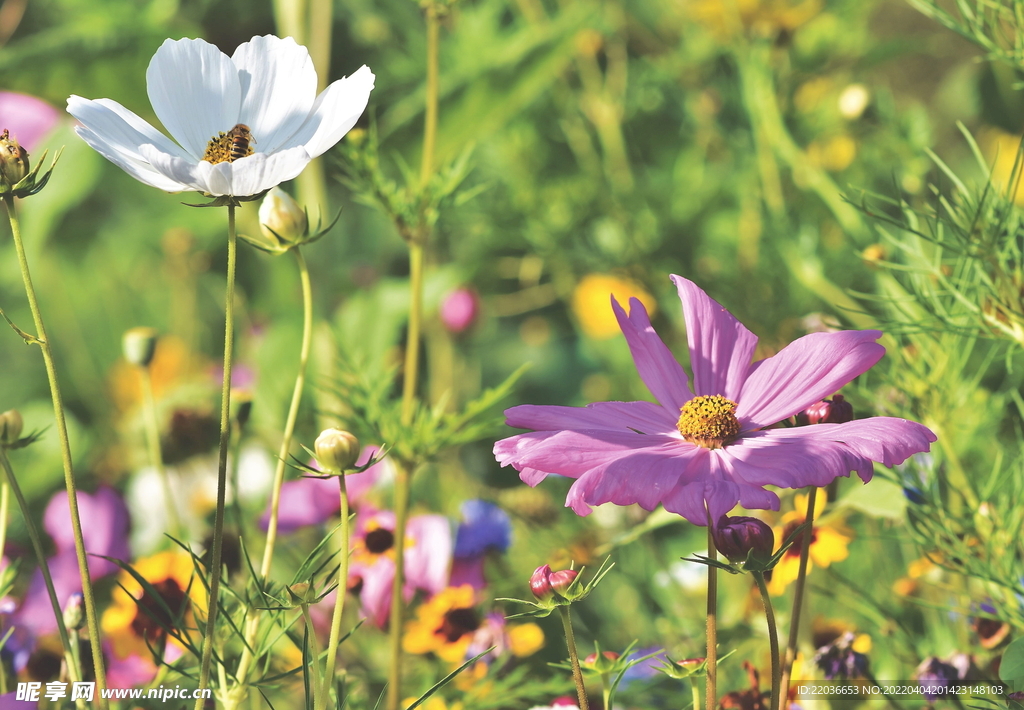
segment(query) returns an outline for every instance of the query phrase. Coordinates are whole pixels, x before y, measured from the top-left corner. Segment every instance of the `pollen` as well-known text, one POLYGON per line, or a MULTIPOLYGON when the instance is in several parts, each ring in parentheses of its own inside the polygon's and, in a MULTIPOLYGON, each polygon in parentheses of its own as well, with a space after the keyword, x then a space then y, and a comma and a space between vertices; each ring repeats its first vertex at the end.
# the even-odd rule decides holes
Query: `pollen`
POLYGON ((678 430, 688 442, 710 449, 718 449, 732 442, 740 433, 740 424, 735 414, 737 404, 719 394, 709 396, 697 396, 683 405, 677 425, 678 430))
MULTIPOLYGON (((232 162, 237 158, 236 139, 231 133, 220 132, 218 135, 210 139, 206 150, 202 159, 212 164, 224 162, 232 162)), ((255 153, 252 145, 246 145, 243 158, 255 153)))

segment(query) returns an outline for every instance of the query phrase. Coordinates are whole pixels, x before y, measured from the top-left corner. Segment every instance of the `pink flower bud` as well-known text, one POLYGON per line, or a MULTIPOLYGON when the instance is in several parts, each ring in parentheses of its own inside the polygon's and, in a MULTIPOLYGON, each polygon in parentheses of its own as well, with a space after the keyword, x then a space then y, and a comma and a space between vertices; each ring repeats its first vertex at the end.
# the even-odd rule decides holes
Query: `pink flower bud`
POLYGON ((574 570, 560 570, 549 575, 549 581, 552 589, 561 596, 565 596, 565 593, 577 578, 578 572, 574 570))
POLYGON ((464 332, 474 324, 479 314, 479 298, 472 289, 464 287, 453 291, 444 298, 440 310, 440 318, 446 329, 450 332, 456 334, 464 332))
POLYGON ((530 587, 532 592, 537 598, 542 599, 550 597, 553 593, 552 587, 549 578, 551 574, 551 570, 550 565, 544 565, 536 568, 530 579, 530 587))
POLYGON ((766 562, 771 558, 774 547, 774 534, 770 526, 759 519, 747 516, 737 516, 731 517, 722 515, 713 531, 714 542, 720 552, 733 563, 746 562, 748 558, 762 562, 766 562))

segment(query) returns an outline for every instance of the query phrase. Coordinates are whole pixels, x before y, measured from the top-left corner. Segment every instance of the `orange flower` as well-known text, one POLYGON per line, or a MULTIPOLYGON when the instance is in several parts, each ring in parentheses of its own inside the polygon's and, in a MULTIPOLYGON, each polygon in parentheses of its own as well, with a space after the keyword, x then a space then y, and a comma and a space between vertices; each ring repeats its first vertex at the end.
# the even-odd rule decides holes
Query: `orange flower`
POLYGON ((625 305, 630 298, 636 298, 642 302, 652 317, 656 311, 656 300, 644 288, 634 281, 609 274, 589 274, 580 280, 573 292, 571 306, 573 312, 583 331, 588 337, 598 340, 603 340, 619 335, 620 329, 610 304, 610 298, 613 294, 619 302, 625 305))
POLYGON ((406 625, 403 647, 407 653, 418 654, 433 653, 443 660, 453 663, 458 663, 464 660, 474 634, 481 624, 480 616, 474 608, 476 594, 470 584, 457 587, 449 587, 435 595, 417 609, 417 617, 406 625))

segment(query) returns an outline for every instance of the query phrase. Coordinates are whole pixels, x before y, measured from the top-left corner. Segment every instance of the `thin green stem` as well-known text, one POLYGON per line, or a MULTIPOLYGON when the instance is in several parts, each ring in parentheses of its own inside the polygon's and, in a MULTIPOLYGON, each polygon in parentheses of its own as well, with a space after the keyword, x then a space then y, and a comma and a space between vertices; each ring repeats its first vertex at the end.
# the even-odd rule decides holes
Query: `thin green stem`
POLYGON ((410 312, 403 375, 402 412, 402 422, 407 425, 411 423, 415 410, 418 373, 420 337, 422 316, 423 268, 423 245, 414 241, 410 246, 410 312))
POLYGON ((320 665, 320 651, 316 631, 309 613, 309 608, 308 604, 301 604, 300 606, 306 629, 306 635, 312 647, 311 652, 311 657, 307 663, 307 665, 312 667, 313 679, 312 687, 314 708, 320 709, 323 705, 323 700, 321 695, 322 689, 322 682, 320 665))
MULTIPOLYGON (((295 255, 299 271, 303 306, 303 330, 301 339, 298 370, 287 415, 273 481, 271 496, 271 511, 268 525, 266 542, 260 569, 260 577, 265 580, 270 573, 278 531, 280 502, 286 464, 292 443, 302 397, 311 349, 313 330, 313 305, 310 276, 307 263, 298 246, 291 250, 295 255)), ((255 610, 247 623, 245 635, 247 646, 243 651, 236 676, 243 687, 249 670, 254 658, 248 649, 253 646, 259 626, 260 613, 255 610)), ((229 707, 235 707, 245 696, 234 693, 229 707)))
POLYGON ((589 710, 589 703, 581 670, 571 622, 570 610, 568 605, 558 606, 562 622, 571 664, 574 683, 576 687, 580 710, 589 710))
POLYGON ((612 684, 607 674, 602 673, 601 675, 603 706, 604 710, 611 710, 613 701, 612 696, 612 684))
POLYGON ((700 698, 699 685, 697 681, 697 676, 690 676, 690 682, 692 698, 692 706, 693 710, 700 710, 700 698))
MULTIPOLYGON (((716 710, 717 706, 716 690, 717 678, 717 569, 709 564, 708 569, 707 604, 706 633, 706 710, 716 710)), ((717 551, 713 537, 713 530, 710 512, 708 512, 708 558, 713 561, 718 561, 717 551)))
POLYGON ((395 568, 392 591, 392 603, 389 622, 389 663, 387 705, 388 710, 398 710, 401 701, 402 655, 403 605, 405 532, 408 519, 410 474, 408 462, 396 462, 395 495, 394 503, 395 521, 394 544, 395 556, 394 560, 395 568))
POLYGON ((792 667, 796 657, 799 634, 799 628, 804 597, 810 545, 813 539, 813 521, 817 492, 817 488, 812 486, 809 491, 807 510, 805 516, 807 526, 802 533, 800 539, 800 558, 794 596, 786 654, 782 665, 780 685, 781 691, 788 696, 792 667))
MULTIPOLYGON (((237 244, 235 217, 235 207, 232 203, 228 208, 228 241, 225 306, 225 324, 218 474, 217 504, 211 553, 208 612, 203 643, 203 651, 200 669, 199 690, 208 687, 213 648, 215 642, 216 620, 219 607, 219 591, 221 574, 225 501, 228 453, 231 435, 230 404, 233 345, 233 313, 237 244)), ((194 710, 203 710, 205 701, 199 697, 194 710)))
POLYGON ((163 462, 160 439, 156 402, 152 382, 152 372, 148 366, 138 368, 143 394, 145 415, 144 413, 147 444, 151 465, 156 469, 162 485, 170 520, 170 527, 176 537, 182 538, 185 532, 182 528, 168 474, 163 462))
POLYGON ((81 680, 80 666, 75 661, 75 656, 70 638, 63 619, 63 611, 58 600, 39 531, 35 524, 29 507, 15 476, 6 450, 0 446, 0 461, 6 477, 6 485, 14 494, 23 516, 33 549, 37 558, 56 621, 59 635, 73 680, 81 680))
POLYGON ((303 305, 303 328, 299 358, 299 367, 286 420, 273 481, 271 500, 271 510, 267 532, 267 538, 260 570, 261 577, 265 578, 269 575, 277 537, 280 501, 286 465, 288 459, 301 402, 311 347, 313 327, 313 308, 310 277, 306 261, 298 246, 291 250, 295 255, 299 271, 303 305))
POLYGON ((772 681, 771 692, 771 710, 779 710, 783 709, 782 698, 780 694, 781 678, 780 652, 776 619, 765 581, 764 574, 760 572, 752 572, 760 593, 765 611, 770 643, 772 681))
POLYGON ((107 686, 99 627, 80 518, 71 452, 61 393, 51 349, 32 281, 18 220, 14 206, 14 197, 8 194, 4 198, 28 302, 32 313, 36 335, 35 341, 39 344, 42 353, 52 399, 61 454, 71 522, 86 614, 100 707, 104 710, 109 705, 102 692, 107 686))
POLYGON ((420 176, 421 188, 425 188, 433 174, 438 121, 439 91, 439 54, 440 20, 436 3, 432 2, 427 5, 426 16, 427 45, 426 50, 426 95, 423 150, 420 176))
POLYGON ((349 503, 345 475, 339 475, 341 530, 340 555, 341 559, 338 574, 338 581, 335 604, 329 637, 321 703, 317 710, 326 710, 330 690, 333 685, 334 681, 337 652, 340 641, 340 633, 345 601, 349 568, 349 542, 350 536, 349 503))
MULTIPOLYGON (((0 485, 0 555, 3 555, 5 551, 9 509, 10 487, 6 479, 0 485)), ((6 671, 2 663, 0 663, 0 694, 6 694, 8 691, 8 684, 6 671)))

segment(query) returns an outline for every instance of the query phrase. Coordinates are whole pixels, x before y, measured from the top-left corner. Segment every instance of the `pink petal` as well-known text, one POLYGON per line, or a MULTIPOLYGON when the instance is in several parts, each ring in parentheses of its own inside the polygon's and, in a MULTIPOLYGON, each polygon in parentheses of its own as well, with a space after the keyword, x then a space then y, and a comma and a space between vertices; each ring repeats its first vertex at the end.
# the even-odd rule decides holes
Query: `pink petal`
POLYGON ((737 415, 746 428, 759 428, 771 425, 796 414, 810 405, 834 393, 874 365, 885 353, 884 347, 875 342, 882 334, 879 330, 809 334, 793 342, 774 356, 758 362, 749 377, 738 400, 737 415))
POLYGON ((685 372, 652 327, 646 309, 638 299, 630 298, 630 311, 628 316, 612 295, 611 301, 616 317, 629 346, 639 375, 652 394, 675 421, 683 404, 692 398, 685 372))
POLYGON ((721 395, 737 403, 758 341, 754 335, 723 307, 711 298, 694 283, 674 274, 672 279, 676 286, 683 308, 690 354, 690 363, 694 380, 694 393, 698 395, 721 395))
POLYGON ((360 600, 363 611, 373 623, 383 629, 387 623, 391 605, 391 593, 395 569, 393 560, 382 556, 377 559, 373 565, 367 566, 353 566, 349 576, 362 578, 362 587, 360 591, 360 600))
POLYGON ((59 113, 56 109, 40 99, 28 95, 4 91, 0 91, 0 132, 8 128, 12 137, 16 138, 22 146, 31 153, 40 139, 56 125, 59 113))
POLYGON ((695 525, 706 526, 709 514, 714 521, 732 510, 738 503, 747 508, 771 509, 778 510, 780 502, 775 494, 756 485, 752 485, 736 476, 722 450, 700 449, 701 455, 693 459, 680 484, 666 495, 662 501, 666 510, 681 515, 695 525))
POLYGON ((522 405, 506 410, 507 424, 512 427, 541 431, 606 429, 621 432, 631 429, 646 434, 675 432, 678 410, 667 416, 665 410, 651 402, 632 402, 599 402, 580 407, 533 405, 522 405))
MULTIPOLYGON (((111 487, 102 486, 93 494, 78 492, 77 497, 86 552, 92 555, 101 555, 126 560, 131 556, 127 541, 129 523, 127 507, 119 495, 111 487)), ((58 554, 69 552, 74 553, 75 545, 66 491, 60 491, 51 498, 44 513, 44 527, 53 540, 58 554)), ((90 557, 88 563, 91 578, 96 579, 119 569, 114 563, 95 557, 90 557)))
POLYGON ((636 448, 623 452, 585 471, 570 489, 565 505, 580 515, 589 515, 592 506, 611 502, 618 505, 638 504, 646 510, 653 510, 680 481, 687 471, 692 461, 703 458, 702 449, 686 442, 660 437, 646 437, 657 440, 646 448, 636 448))
POLYGON ((411 588, 422 590, 430 594, 434 594, 444 589, 447 585, 453 546, 451 524, 446 517, 439 515, 423 515, 410 518, 407 528, 408 536, 412 538, 414 544, 406 547, 404 558, 405 562, 406 585, 411 588))

